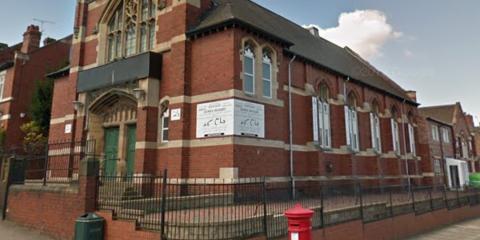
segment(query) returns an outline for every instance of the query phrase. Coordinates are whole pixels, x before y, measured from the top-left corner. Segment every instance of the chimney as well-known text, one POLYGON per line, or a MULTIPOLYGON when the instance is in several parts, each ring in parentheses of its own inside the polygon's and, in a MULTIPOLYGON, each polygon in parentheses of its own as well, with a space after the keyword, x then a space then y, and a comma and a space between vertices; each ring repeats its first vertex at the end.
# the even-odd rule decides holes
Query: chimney
POLYGON ((56 42, 56 39, 55 39, 48 37, 44 39, 43 42, 43 46, 46 46, 52 43, 56 42))
POLYGON ((8 44, 2 43, 0 41, 0 51, 4 49, 8 48, 8 44))
POLYGON ((38 26, 33 25, 29 25, 31 26, 28 26, 27 31, 23 34, 24 38, 21 50, 22 53, 29 53, 34 50, 38 49, 40 46, 41 33, 38 26))
POLYGON ((466 114, 466 118, 467 124, 470 128, 474 128, 475 127, 474 124, 474 119, 472 115, 464 113, 466 114))
POLYGON ((311 25, 305 28, 310 32, 310 33, 316 37, 320 37, 319 33, 319 29, 315 26, 313 25, 311 25))
POLYGON ((412 90, 406 92, 408 97, 409 97, 416 102, 417 102, 417 92, 412 90))

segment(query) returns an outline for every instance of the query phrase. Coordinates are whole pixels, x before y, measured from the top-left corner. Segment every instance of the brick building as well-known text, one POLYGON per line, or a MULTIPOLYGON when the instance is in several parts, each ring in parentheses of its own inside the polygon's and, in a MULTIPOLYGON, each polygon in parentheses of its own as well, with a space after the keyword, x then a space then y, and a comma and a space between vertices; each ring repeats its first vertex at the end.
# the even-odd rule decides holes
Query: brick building
POLYGON ((185 178, 236 178, 262 176, 276 177, 280 180, 311 178, 329 180, 360 180, 375 183, 395 184, 421 180, 420 159, 416 154, 418 134, 417 125, 417 103, 413 92, 407 92, 348 48, 341 48, 319 37, 316 29, 306 29, 250 1, 216 0, 142 1, 126 0, 78 1, 70 74, 56 81, 50 135, 52 141, 60 139, 96 139, 96 154, 103 156, 105 172, 116 174, 158 174, 167 167, 170 176, 185 178))
POLYGON ((5 148, 16 148, 21 147, 23 135, 20 129, 21 125, 29 120, 29 107, 31 103, 36 82, 45 79, 45 74, 64 65, 68 62, 70 50, 71 36, 58 41, 56 41, 50 38, 46 38, 42 47, 40 46, 41 40, 41 33, 38 27, 33 25, 28 27, 23 36, 23 42, 9 47, 4 44, 0 44, 0 126, 5 132, 5 148))
POLYGON ((430 174, 433 172, 429 169, 435 169, 435 160, 443 159, 445 166, 445 173, 448 177, 448 186, 452 187, 467 184, 469 173, 476 172, 478 168, 478 162, 476 150, 474 146, 476 145, 475 140, 473 117, 463 111, 461 104, 457 102, 455 104, 440 106, 424 107, 419 109, 420 114, 431 121, 424 124, 422 130, 430 132, 430 151, 431 155, 425 155, 425 160, 429 161, 434 166, 426 166, 429 164, 424 164, 424 170, 430 174), (438 146, 444 144, 443 149, 443 155, 439 155, 438 146), (453 147, 453 152, 449 149, 453 147))

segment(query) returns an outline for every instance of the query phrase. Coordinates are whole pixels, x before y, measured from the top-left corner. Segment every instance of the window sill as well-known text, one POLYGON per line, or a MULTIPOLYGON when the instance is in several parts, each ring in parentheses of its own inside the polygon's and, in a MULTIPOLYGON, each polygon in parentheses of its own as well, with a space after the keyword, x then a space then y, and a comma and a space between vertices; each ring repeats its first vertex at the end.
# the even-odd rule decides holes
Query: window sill
POLYGON ((11 97, 6 98, 0 99, 0 104, 3 103, 9 102, 13 101, 13 98, 11 97))

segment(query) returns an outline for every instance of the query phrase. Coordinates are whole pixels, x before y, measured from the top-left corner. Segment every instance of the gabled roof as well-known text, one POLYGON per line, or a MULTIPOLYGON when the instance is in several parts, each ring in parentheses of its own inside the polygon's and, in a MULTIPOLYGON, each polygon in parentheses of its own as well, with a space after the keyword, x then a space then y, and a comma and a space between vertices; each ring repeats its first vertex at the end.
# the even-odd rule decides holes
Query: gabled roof
POLYGON ((453 124, 455 111, 457 104, 451 104, 453 105, 448 105, 436 106, 419 108, 419 113, 424 116, 433 118, 448 124, 453 124))
POLYGON ((400 99, 404 99, 413 104, 417 104, 407 95, 406 91, 390 80, 385 79, 385 75, 372 70, 371 66, 364 60, 354 54, 350 50, 338 46, 320 37, 313 36, 309 31, 281 16, 248 0, 213 0, 214 6, 202 16, 201 22, 187 33, 192 35, 233 23, 241 25, 267 35, 273 39, 285 43, 288 47, 286 51, 319 65, 329 70, 367 85, 371 87, 388 93, 400 99))

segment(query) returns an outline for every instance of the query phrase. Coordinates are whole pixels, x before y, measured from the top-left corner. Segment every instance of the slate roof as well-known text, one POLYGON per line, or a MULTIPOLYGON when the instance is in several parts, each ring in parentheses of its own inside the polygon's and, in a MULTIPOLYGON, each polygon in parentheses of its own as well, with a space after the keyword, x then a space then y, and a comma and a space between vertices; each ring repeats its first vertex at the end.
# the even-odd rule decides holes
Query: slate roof
POLYGON ((54 79, 57 79, 63 76, 65 76, 69 74, 70 70, 70 65, 68 65, 64 67, 53 72, 47 74, 46 77, 54 79))
POLYGON ((305 59, 344 76, 367 85, 371 87, 388 93, 400 99, 404 99, 413 104, 417 104, 407 95, 406 91, 399 86, 382 73, 377 70, 371 65, 349 49, 340 47, 320 37, 313 36, 309 31, 285 18, 249 0, 214 0, 214 6, 203 16, 199 24, 190 30, 187 34, 192 35, 213 29, 217 27, 234 23, 241 25, 267 35, 273 39, 284 43, 290 47, 285 50, 305 59))
POLYGON ((419 108, 419 114, 429 117, 433 118, 445 123, 452 124, 453 124, 453 122, 455 111, 457 104, 454 104, 450 105, 436 106, 419 108))

